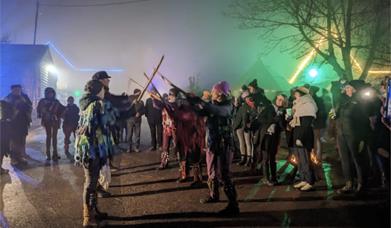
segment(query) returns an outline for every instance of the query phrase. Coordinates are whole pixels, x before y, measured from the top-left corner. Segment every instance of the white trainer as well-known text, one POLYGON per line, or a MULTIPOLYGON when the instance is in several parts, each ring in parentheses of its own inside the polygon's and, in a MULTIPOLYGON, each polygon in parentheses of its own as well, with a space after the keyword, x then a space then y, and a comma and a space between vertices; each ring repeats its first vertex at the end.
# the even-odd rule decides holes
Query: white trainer
POLYGON ((301 188, 307 184, 309 183, 306 183, 308 182, 302 181, 298 183, 293 186, 293 187, 297 189, 301 188))
POLYGON ((305 184, 302 188, 299 189, 302 191, 309 191, 313 189, 313 186, 311 184, 307 183, 306 182, 306 186, 305 184))

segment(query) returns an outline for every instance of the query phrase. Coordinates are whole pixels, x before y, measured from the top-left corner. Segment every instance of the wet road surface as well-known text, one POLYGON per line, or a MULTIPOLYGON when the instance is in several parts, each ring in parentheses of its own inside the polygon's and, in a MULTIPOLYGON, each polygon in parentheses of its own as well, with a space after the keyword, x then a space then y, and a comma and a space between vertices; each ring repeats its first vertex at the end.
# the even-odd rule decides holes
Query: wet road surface
MULTIPOLYGON (((233 164, 233 175, 238 194, 241 216, 233 218, 221 218, 215 213, 225 207, 227 200, 221 190, 222 202, 206 205, 199 204, 199 199, 207 195, 207 185, 197 189, 190 188, 190 183, 177 183, 178 165, 174 160, 169 169, 157 171, 160 153, 152 151, 144 151, 140 153, 121 153, 115 156, 114 163, 120 169, 113 173, 110 190, 112 197, 99 199, 99 207, 110 215, 109 219, 102 222, 100 226, 111 227, 143 226, 148 227, 204 227, 271 226, 286 227, 319 226, 338 227, 342 226, 357 227, 390 227, 390 196, 388 191, 376 188, 369 189, 367 193, 359 197, 335 197, 335 189, 343 185, 340 168, 338 161, 330 156, 323 165, 323 180, 317 183, 314 191, 304 193, 293 189, 291 185, 284 185, 269 187, 262 183, 259 176, 249 175, 245 168, 233 164)), ((42 128, 38 128, 29 133, 27 152, 31 158, 27 167, 14 167, 9 165, 9 160, 5 159, 4 167, 10 170, 10 174, 1 177, 0 194, 4 201, 4 209, 0 216, 0 227, 81 227, 82 215, 82 198, 83 172, 80 167, 76 167, 63 155, 61 135, 59 131, 59 149, 62 159, 57 163, 47 163, 44 151, 44 134, 42 128)), ((278 166, 281 171, 287 153, 283 151, 279 154, 278 166)), ((284 181, 292 167, 288 166, 285 172, 280 173, 279 180, 284 181)))

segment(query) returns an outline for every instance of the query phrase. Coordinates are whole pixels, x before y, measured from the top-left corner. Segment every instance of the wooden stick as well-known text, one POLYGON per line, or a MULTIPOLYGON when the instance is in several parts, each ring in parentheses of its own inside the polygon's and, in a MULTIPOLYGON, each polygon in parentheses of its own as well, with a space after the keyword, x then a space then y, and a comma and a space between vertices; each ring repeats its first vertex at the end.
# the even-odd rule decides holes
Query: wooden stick
MULTIPOLYGON (((156 92, 158 96, 159 96, 162 101, 163 99, 163 98, 159 92, 158 90, 153 83, 152 81, 151 84, 153 88, 156 92)), ((145 76, 148 81, 149 79, 148 75, 144 72, 144 76, 145 76)))
POLYGON ((144 86, 143 86, 139 83, 131 78, 128 79, 137 85, 142 88, 144 88, 144 86))
POLYGON ((163 55, 160 60, 160 61, 157 66, 154 70, 154 71, 147 84, 143 90, 142 92, 137 99, 137 101, 140 101, 143 96, 145 93, 148 87, 152 81, 160 67, 163 61, 164 57, 164 55, 163 55))

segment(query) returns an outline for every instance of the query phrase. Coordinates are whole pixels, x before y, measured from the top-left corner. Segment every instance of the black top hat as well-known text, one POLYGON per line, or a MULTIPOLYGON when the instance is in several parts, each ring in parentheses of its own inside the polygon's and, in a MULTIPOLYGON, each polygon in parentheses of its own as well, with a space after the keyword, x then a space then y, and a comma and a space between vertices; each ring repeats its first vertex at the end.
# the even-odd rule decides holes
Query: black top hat
POLYGON ((111 78, 106 71, 98 71, 100 72, 96 72, 92 77, 93 80, 99 80, 109 78, 111 78))

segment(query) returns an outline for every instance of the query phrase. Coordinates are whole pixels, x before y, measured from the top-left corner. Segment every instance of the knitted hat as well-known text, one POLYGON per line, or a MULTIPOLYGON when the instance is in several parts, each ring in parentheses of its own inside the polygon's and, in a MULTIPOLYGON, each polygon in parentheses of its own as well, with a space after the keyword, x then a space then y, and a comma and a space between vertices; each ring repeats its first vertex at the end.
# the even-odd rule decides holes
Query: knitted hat
POLYGON ((258 79, 254 79, 254 80, 250 82, 248 86, 250 86, 256 88, 258 87, 257 80, 258 79))
POLYGON ((219 81, 219 82, 215 84, 212 88, 212 91, 214 91, 220 94, 222 94, 226 96, 228 96, 230 93, 230 86, 228 82, 224 81, 219 81))

